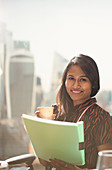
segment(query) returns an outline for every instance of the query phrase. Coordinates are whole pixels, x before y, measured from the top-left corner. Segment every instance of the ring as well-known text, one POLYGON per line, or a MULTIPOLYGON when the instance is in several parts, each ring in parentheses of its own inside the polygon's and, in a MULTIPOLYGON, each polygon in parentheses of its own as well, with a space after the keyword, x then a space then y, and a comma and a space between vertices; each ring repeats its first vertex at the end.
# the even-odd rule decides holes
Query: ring
POLYGON ((68 166, 68 164, 64 164, 66 165, 63 167, 67 168, 68 166))

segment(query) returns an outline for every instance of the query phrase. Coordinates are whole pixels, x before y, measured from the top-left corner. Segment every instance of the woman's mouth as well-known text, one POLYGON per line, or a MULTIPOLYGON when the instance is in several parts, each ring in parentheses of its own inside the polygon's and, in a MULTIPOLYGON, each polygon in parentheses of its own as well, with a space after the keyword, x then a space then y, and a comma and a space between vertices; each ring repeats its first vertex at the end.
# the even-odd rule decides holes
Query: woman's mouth
POLYGON ((81 93, 83 91, 73 90, 72 89, 72 93, 77 94, 81 93))

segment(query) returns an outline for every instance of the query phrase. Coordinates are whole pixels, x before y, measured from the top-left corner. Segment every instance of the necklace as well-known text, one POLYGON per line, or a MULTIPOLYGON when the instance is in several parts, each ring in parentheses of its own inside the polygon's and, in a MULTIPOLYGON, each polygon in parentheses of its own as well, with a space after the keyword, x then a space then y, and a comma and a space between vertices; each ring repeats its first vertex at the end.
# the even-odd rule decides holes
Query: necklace
POLYGON ((95 102, 90 105, 86 107, 86 108, 82 113, 78 119, 77 122, 78 123, 82 117, 88 109, 89 108, 93 105, 97 103, 95 102))

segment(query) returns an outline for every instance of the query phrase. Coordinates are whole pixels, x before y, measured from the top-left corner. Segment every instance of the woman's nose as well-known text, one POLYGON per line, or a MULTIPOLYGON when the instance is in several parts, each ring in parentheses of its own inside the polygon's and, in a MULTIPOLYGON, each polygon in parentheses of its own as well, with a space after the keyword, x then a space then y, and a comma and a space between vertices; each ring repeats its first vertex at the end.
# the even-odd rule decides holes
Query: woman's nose
POLYGON ((73 84, 73 87, 76 89, 80 87, 80 85, 79 81, 75 81, 73 84))

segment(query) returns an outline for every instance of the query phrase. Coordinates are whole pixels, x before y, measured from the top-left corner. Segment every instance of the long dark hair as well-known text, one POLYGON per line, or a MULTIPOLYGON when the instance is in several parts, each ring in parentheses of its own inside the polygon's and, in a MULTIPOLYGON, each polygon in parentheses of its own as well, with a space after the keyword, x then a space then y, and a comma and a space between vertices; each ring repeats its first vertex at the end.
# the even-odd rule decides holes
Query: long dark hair
POLYGON ((66 90, 65 84, 68 71, 70 70, 71 66, 75 65, 79 65, 90 81, 92 85, 91 93, 91 97, 95 96, 99 90, 100 88, 100 84, 99 73, 97 65, 95 61, 90 57, 86 55, 81 54, 78 56, 76 56, 72 58, 65 69, 63 73, 60 87, 56 97, 56 101, 59 107, 59 110, 60 114, 64 113, 66 117, 71 113, 73 106, 73 102, 69 95, 68 94, 66 90))

